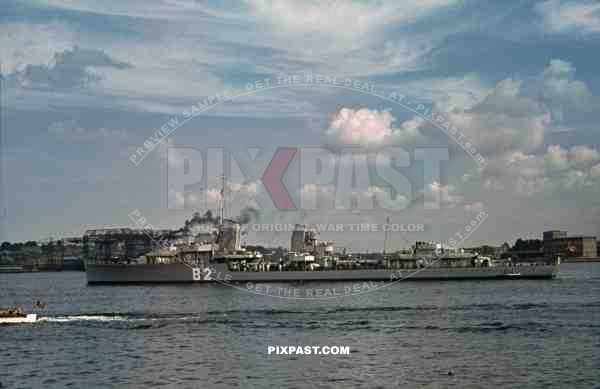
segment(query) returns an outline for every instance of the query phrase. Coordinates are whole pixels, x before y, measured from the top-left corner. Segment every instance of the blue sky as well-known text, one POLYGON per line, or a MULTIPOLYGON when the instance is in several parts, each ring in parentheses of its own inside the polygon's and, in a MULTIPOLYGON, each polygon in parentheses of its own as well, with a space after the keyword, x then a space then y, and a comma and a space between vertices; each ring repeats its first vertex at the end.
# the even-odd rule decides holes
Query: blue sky
MULTIPOLYGON (((0 240, 22 240, 79 235, 88 228, 132 224, 128 214, 137 208, 155 226, 179 227, 194 210, 206 210, 206 180, 189 188, 181 198, 183 210, 167 209, 168 147, 222 147, 235 155, 243 170, 251 168, 245 147, 262 147, 258 160, 268 161, 278 147, 319 147, 366 146, 371 154, 386 146, 402 146, 412 154, 414 147, 450 147, 450 159, 443 167, 440 182, 424 181, 419 163, 404 171, 412 183, 413 200, 409 208, 390 216, 397 222, 424 222, 426 232, 393 236, 395 247, 405 246, 407 241, 450 238, 480 211, 490 215, 466 243, 499 242, 548 228, 562 228, 578 234, 600 235, 600 127, 597 120, 600 109, 600 4, 592 1, 461 1, 457 0, 395 1, 192 1, 188 0, 136 1, 8 1, 4 1, 0 15, 0 53, 2 80, 2 212, 0 240), (267 90, 237 98, 199 114, 168 137, 136 167, 128 158, 160 127, 206 97, 228 90, 243 90, 248 82, 286 76, 319 75, 372 82, 385 97, 395 91, 438 112, 459 129, 486 159, 480 167, 445 134, 414 113, 381 98, 349 90, 319 86, 300 86, 267 90), (423 203, 438 192, 442 199, 441 210, 425 210, 423 203)), ((387 211, 333 211, 329 189, 319 188, 319 210, 289 213, 265 210, 262 221, 383 222, 387 211)), ((384 234, 357 235, 347 233, 324 236, 356 249, 381 248, 384 234)), ((289 240, 288 234, 250 235, 249 240, 270 244, 289 240)), ((257 200, 266 195, 257 166, 255 181, 246 185, 257 200)), ((292 172, 283 179, 296 203, 300 204, 292 172)))

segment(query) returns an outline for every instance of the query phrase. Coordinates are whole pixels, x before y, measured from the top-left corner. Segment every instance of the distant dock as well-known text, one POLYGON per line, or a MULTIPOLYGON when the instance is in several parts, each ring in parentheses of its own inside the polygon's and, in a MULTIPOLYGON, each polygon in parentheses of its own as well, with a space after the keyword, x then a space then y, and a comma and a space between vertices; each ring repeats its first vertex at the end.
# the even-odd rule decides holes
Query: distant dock
POLYGON ((563 259, 563 263, 576 263, 595 262, 600 262, 600 257, 570 257, 572 258, 567 257, 563 259))

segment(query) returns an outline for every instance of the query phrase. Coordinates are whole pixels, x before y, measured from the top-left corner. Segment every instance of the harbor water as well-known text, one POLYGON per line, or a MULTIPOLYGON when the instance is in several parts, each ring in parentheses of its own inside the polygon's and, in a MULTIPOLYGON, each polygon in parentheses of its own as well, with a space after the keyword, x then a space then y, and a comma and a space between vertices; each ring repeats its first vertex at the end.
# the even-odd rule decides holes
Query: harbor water
MULTIPOLYGON (((87 286, 83 272, 0 274, 0 307, 19 306, 39 314, 38 323, 0 327, 0 388, 268 388, 364 388, 404 387, 411 388, 475 387, 506 388, 592 388, 600 382, 600 263, 562 264, 558 278, 554 280, 449 281, 400 282, 387 288, 344 298, 297 300, 255 295, 223 285, 87 286), (347 346, 351 352, 346 355, 268 355, 268 346, 347 346), (44 309, 33 310, 33 303, 38 300, 48 304, 44 309)), ((299 288, 335 287, 334 283, 295 285, 299 288)))

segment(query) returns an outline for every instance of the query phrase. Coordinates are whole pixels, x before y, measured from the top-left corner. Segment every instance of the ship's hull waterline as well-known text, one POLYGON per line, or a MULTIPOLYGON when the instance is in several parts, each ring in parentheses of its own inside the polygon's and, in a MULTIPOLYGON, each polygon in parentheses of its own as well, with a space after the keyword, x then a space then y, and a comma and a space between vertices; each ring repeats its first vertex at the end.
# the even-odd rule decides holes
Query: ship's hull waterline
POLYGON ((116 264, 87 264, 86 269, 87 281, 88 285, 109 284, 195 283, 221 282, 225 283, 268 282, 355 281, 394 281, 400 279, 404 281, 432 280, 519 279, 550 279, 555 278, 558 271, 557 267, 550 265, 507 267, 439 268, 432 267, 421 269, 398 269, 299 271, 241 272, 215 268, 209 277, 198 269, 194 272, 193 267, 183 264, 140 264, 136 265, 116 264))

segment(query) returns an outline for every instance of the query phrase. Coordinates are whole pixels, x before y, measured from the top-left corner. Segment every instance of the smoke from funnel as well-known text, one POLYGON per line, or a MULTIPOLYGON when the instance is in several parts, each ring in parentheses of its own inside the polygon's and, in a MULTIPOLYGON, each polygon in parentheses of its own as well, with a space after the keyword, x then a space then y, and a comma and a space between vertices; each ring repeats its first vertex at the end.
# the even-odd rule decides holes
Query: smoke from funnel
POLYGON ((199 212, 195 212, 190 219, 186 220, 184 226, 177 232, 189 233, 194 226, 201 225, 209 224, 216 225, 218 220, 215 216, 214 218, 212 213, 209 209, 203 216, 199 212))
POLYGON ((258 222, 260 219, 260 215, 257 209, 252 208, 249 208, 242 210, 240 214, 240 223, 243 224, 247 224, 253 222, 258 222))

